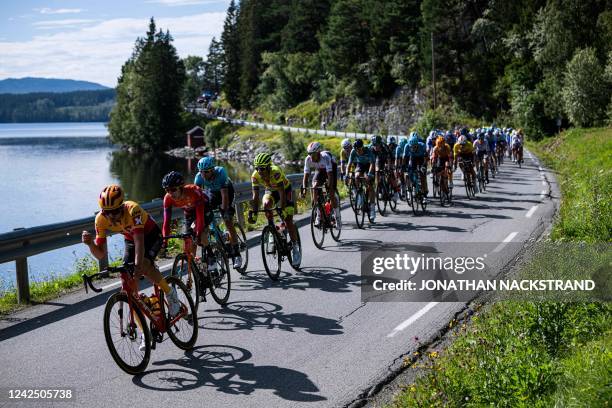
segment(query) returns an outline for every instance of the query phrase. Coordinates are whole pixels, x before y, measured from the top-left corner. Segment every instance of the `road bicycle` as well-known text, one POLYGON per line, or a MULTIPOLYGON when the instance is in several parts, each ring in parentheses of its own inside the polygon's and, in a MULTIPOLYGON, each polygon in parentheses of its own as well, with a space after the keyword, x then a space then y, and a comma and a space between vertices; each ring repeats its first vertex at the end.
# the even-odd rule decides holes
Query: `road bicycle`
POLYGON ((386 212, 387 204, 394 213, 397 208, 397 202, 393 200, 394 191, 391 184, 390 179, 392 174, 390 170, 386 169, 383 170, 378 170, 377 173, 378 177, 378 181, 376 187, 376 204, 378 209, 381 216, 385 216, 386 212))
POLYGON ((459 165, 461 169, 464 176, 464 183, 466 191, 466 195, 469 200, 476 198, 476 186, 475 177, 472 160, 468 160, 461 158, 459 160, 459 165))
MULTIPOLYGON (((218 210, 213 210, 213 220, 209 227, 210 232, 208 237, 214 239, 215 243, 220 243, 220 247, 228 260, 232 258, 233 251, 229 233, 224 223, 218 210)), ((245 232, 241 224, 234 222, 234 226, 236 231, 238 249, 242 260, 242 264, 240 268, 233 268, 241 274, 246 273, 249 258, 247 241, 245 232)))
POLYGON ((365 186, 368 182, 366 176, 361 176, 357 177, 351 176, 354 177, 354 182, 356 190, 355 197, 355 204, 354 211, 356 223, 358 228, 362 229, 364 225, 365 217, 367 215, 369 223, 373 223, 373 219, 371 218, 370 207, 370 197, 365 186))
POLYGON ((498 143, 496 147, 496 151, 497 161, 499 165, 503 164, 504 160, 505 153, 506 149, 505 147, 505 143, 498 143))
POLYGON ((515 157, 516 164, 521 168, 522 167, 523 159, 523 146, 521 145, 516 146, 516 144, 513 148, 513 157, 515 157))
POLYGON ((477 162, 477 179, 478 183, 479 191, 482 192, 486 191, 486 174, 484 166, 484 159, 479 159, 477 162))
MULTIPOLYGON (((310 223, 311 234, 315 245, 318 249, 323 249, 323 244, 325 237, 328 230, 334 241, 339 242, 342 228, 342 223, 341 216, 337 217, 331 202, 327 189, 323 187, 314 187, 310 190, 318 192, 318 199, 314 204, 312 209, 310 223)), ((336 191, 336 201, 340 209, 340 197, 336 191)), ((340 210, 337 214, 340 215, 340 210)))
MULTIPOLYGON (((293 262, 291 253, 294 244, 291 240, 285 223, 282 219, 282 211, 278 206, 274 209, 265 209, 257 211, 262 212, 269 216, 267 225, 263 228, 261 236, 261 250, 264 267, 271 280, 278 280, 281 270, 282 263, 286 258, 294 270, 300 271, 300 265, 293 262), (280 219, 279 223, 275 225, 274 222, 273 212, 276 212, 280 219)), ((296 225, 297 243, 301 254, 302 250, 301 241, 298 229, 296 225)))
POLYGON ((448 183, 450 176, 450 170, 443 161, 441 170, 439 167, 435 169, 432 168, 432 172, 436 177, 438 181, 438 195, 440 202, 440 206, 451 205, 452 203, 452 188, 450 188, 448 183))
POLYGON ((108 278, 112 273, 120 274, 122 287, 119 291, 112 294, 107 300, 103 317, 104 334, 107 346, 113 359, 120 368, 129 374, 135 375, 144 371, 148 365, 152 349, 156 349, 156 344, 163 342, 163 334, 167 333, 172 342, 181 349, 186 350, 192 349, 197 339, 198 331, 196 307, 183 282, 177 278, 172 276, 165 278, 168 285, 175 290, 181 306, 177 316, 169 316, 167 300, 164 293, 157 284, 153 284, 153 293, 151 297, 139 292, 137 280, 134 276, 134 266, 129 264, 116 267, 109 267, 104 271, 91 275, 83 274, 82 277, 87 294, 89 288, 97 293, 103 291, 94 285, 93 280, 99 278, 108 278), (144 338, 144 350, 139 349, 144 338))
POLYGON ((171 272, 171 276, 176 276, 183 282, 194 300, 196 307, 199 305, 200 298, 206 301, 206 293, 208 289, 215 302, 221 305, 225 305, 228 301, 231 289, 231 276, 229 270, 229 263, 221 245, 211 240, 215 236, 210 229, 209 236, 209 244, 213 253, 217 270, 215 271, 208 271, 208 257, 204 248, 202 248, 202 257, 196 257, 192 252, 194 238, 192 233, 175 234, 163 237, 166 239, 174 238, 183 240, 183 251, 175 257, 171 272))
POLYGON ((414 215, 425 214, 427 206, 427 203, 421 182, 421 179, 426 177, 427 169, 425 165, 417 165, 415 170, 408 169, 407 178, 410 182, 408 193, 409 198, 408 202, 412 209, 414 215))

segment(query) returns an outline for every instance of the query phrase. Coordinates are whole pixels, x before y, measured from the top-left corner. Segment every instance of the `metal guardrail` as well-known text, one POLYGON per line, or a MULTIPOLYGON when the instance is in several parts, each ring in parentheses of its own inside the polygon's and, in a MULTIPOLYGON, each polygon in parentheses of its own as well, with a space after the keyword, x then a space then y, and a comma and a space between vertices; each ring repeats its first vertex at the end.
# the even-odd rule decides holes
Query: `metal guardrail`
MULTIPOLYGON (((243 126, 251 126, 264 129, 278 130, 309 135, 314 135, 328 137, 340 137, 347 138, 364 139, 372 136, 372 134, 353 132, 337 131, 322 129, 316 129, 293 127, 284 125, 280 125, 265 123, 253 122, 240 119, 236 119, 208 114, 203 108, 196 108, 195 111, 208 117, 223 121, 236 125, 243 126)), ((397 139, 408 136, 404 134, 390 134, 386 137, 394 137, 397 139)))
MULTIPOLYGON (((15 261, 16 269, 17 295, 19 303, 29 303, 30 299, 28 267, 27 258, 31 256, 76 244, 81 243, 81 234, 83 230, 93 232, 95 216, 91 216, 70 221, 28 228, 18 228, 11 232, 0 234, 0 263, 15 261)), ((235 199, 238 221, 244 226, 244 209, 243 204, 251 199, 251 182, 242 182, 234 185, 235 193, 235 199)), ((156 199, 150 202, 142 204, 142 208, 159 221, 163 211, 163 203, 161 199, 156 199)), ((294 188, 301 186, 303 174, 292 174, 287 176, 294 188)), ((108 259, 99 260, 100 269, 104 269, 108 264, 108 259)), ((178 213, 182 211, 179 209, 174 210, 178 213)))

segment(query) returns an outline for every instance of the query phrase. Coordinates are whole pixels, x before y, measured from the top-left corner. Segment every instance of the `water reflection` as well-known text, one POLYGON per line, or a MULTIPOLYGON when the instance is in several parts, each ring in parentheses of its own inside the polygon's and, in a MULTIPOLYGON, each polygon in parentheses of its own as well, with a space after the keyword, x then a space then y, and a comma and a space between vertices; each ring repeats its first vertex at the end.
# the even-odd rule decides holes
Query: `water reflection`
MULTIPOLYGON (((161 186, 161 181, 164 175, 173 170, 181 172, 188 182, 192 182, 197 172, 196 166, 199 159, 190 159, 176 158, 161 154, 146 153, 142 154, 131 154, 126 151, 117 150, 110 153, 110 173, 116 177, 130 199, 140 202, 147 202, 163 196, 163 190, 161 186)), ((219 161, 219 165, 223 165, 234 182, 249 181, 252 170, 245 163, 219 161)))

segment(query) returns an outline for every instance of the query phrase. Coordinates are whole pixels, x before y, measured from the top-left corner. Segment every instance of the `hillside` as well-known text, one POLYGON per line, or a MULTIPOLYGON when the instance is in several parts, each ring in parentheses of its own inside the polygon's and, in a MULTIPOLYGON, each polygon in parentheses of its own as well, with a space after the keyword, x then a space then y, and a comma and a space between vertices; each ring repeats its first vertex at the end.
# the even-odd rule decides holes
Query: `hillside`
POLYGON ((0 94, 6 93, 15 94, 20 94, 38 92, 43 92, 58 93, 80 91, 103 90, 110 89, 107 87, 93 82, 64 79, 40 78, 28 77, 23 78, 11 78, 0 80, 0 94))

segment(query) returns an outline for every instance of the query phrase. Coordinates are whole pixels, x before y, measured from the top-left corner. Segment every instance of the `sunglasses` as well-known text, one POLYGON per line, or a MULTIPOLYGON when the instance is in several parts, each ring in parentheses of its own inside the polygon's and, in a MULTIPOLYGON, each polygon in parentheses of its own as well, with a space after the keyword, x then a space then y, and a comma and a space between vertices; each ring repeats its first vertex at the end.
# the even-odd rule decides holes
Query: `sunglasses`
POLYGON ((113 216, 118 215, 122 210, 122 206, 121 206, 117 208, 112 210, 103 210, 103 214, 113 216))
POLYGON ((256 170, 259 172, 264 172, 269 170, 269 167, 256 167, 256 170))
POLYGON ((166 188, 165 191, 169 193, 173 193, 177 191, 179 189, 177 188, 166 188))
POLYGON ((206 174, 210 174, 215 170, 213 169, 209 169, 207 170, 200 170, 201 173, 206 174))

